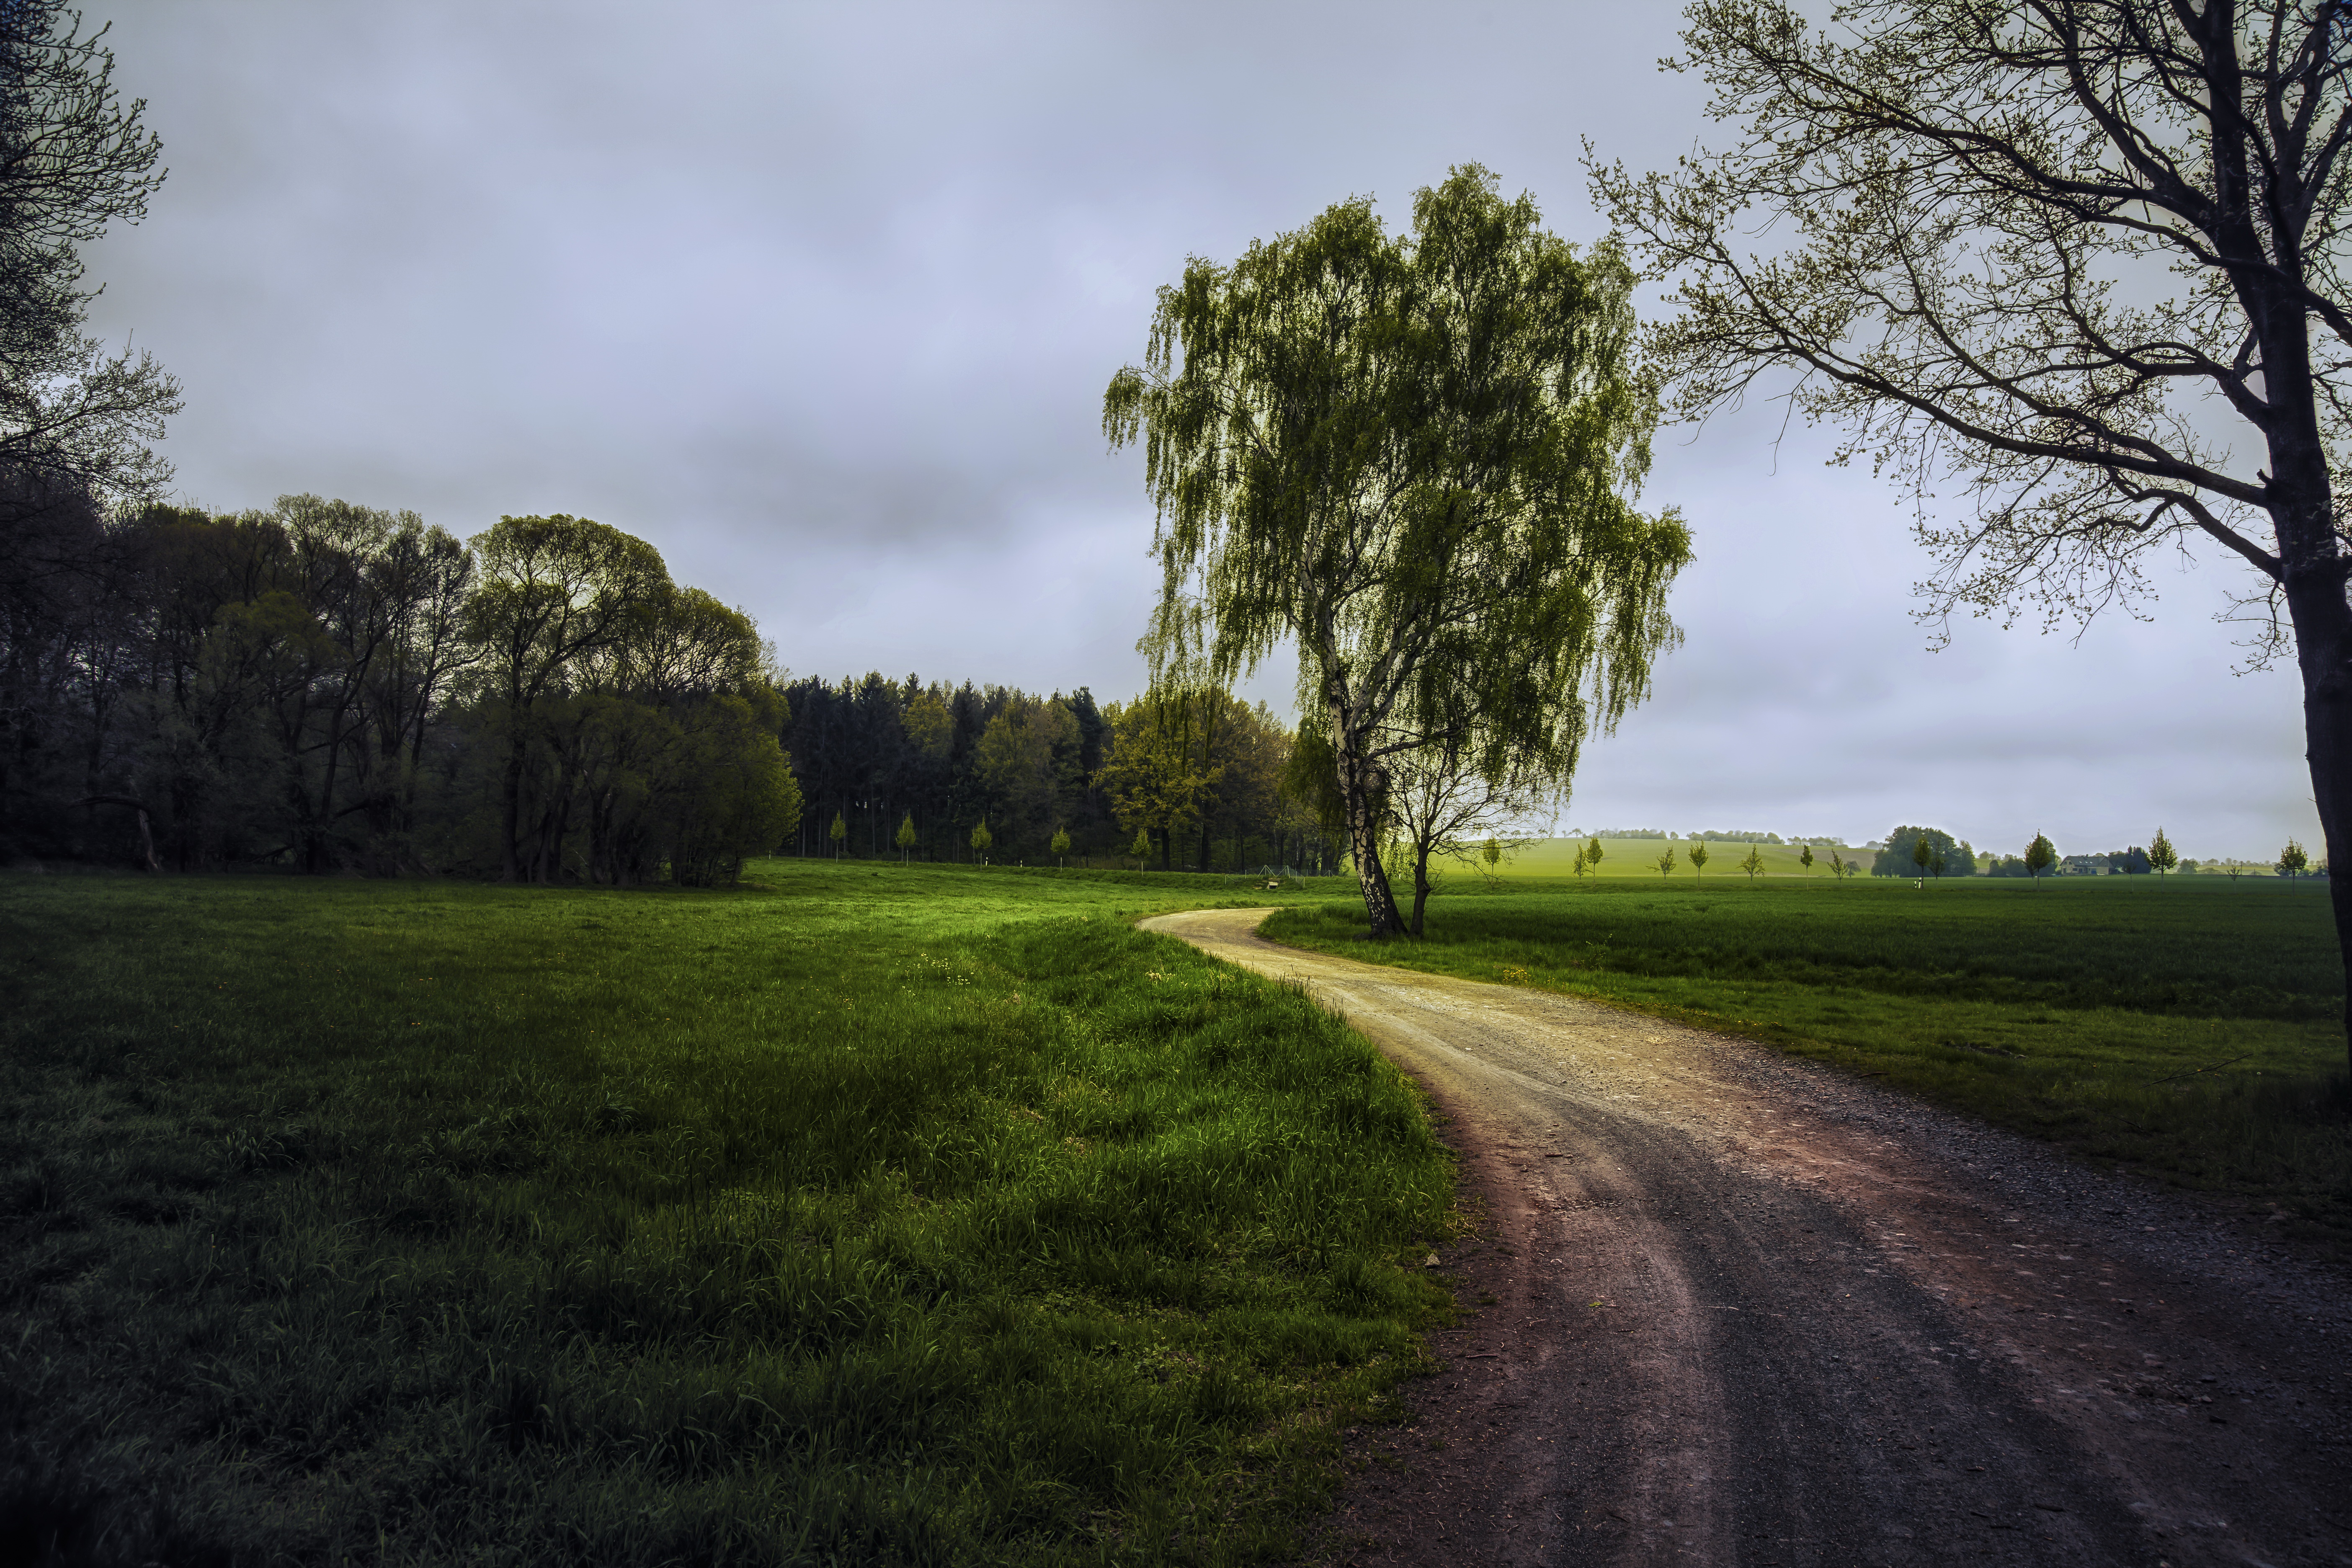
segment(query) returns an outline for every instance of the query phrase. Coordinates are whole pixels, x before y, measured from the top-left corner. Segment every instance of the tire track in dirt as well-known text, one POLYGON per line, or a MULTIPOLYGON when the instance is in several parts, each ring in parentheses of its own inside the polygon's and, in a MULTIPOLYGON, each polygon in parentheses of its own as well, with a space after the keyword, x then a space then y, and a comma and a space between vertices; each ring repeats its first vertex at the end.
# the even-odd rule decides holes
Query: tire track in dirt
POLYGON ((2345 1279, 2232 1231, 2217 1211, 2068 1164, 2047 1150, 1794 1058, 1574 998, 1370 965, 1272 944, 1255 933, 1266 910, 1209 910, 1142 922, 1263 974, 1304 984, 1417 1078, 1438 1101, 1484 1232, 1444 1263, 1469 1319, 1434 1339, 1444 1371, 1409 1390, 1406 1426, 1351 1436, 1351 1479, 1320 1556, 1359 1563, 1913 1563, 2352 1564, 2352 1447, 2347 1447, 2345 1279))

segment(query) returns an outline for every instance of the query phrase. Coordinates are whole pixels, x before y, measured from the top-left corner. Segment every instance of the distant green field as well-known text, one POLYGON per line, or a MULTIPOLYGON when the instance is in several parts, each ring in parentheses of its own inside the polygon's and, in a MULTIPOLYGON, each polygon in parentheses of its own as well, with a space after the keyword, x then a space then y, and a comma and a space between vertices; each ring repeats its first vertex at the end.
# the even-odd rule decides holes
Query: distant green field
MULTIPOLYGON (((1608 879, 1704 880, 1711 884, 1719 878, 1748 880, 1738 866, 1754 847, 1764 860, 1760 876, 1806 876, 1797 846, 1709 841, 1709 858, 1702 875, 1695 875, 1686 856, 1695 840, 1604 838, 1598 876, 1608 879), (1668 847, 1675 850, 1676 865, 1671 875, 1663 877, 1655 862, 1668 847)), ((1574 857, 1583 839, 1549 838, 1507 852, 1497 874, 1511 879, 1562 878, 1573 881, 1574 857)), ((1831 846, 1815 847, 1817 864, 1811 874, 1826 883, 1832 880, 1827 863, 1831 846)), ((1458 884, 1476 880, 1473 865, 1458 863, 1446 868, 1451 879, 1458 884)), ((1858 858, 1866 868, 1875 852, 1844 846, 1838 850, 1849 862, 1858 858)))
POLYGON ((1281 1553, 1336 1478, 1337 1428, 1379 1408, 1444 1298, 1417 1265, 1451 1222, 1452 1173, 1409 1084, 1371 1048, 1305 998, 1129 926, 1120 912, 1291 896, 1222 879, 771 862, 737 891, 540 889, 260 878, 0 877, 0 1562, 645 1563, 1241 1562, 1281 1553))
POLYGON ((1851 1068, 2103 1159, 2283 1205, 2329 1236, 2352 1237, 2352 1091, 2344 1074, 2343 982, 2325 884, 2202 879, 1950 879, 1918 889, 1907 879, 1798 880, 1708 877, 1703 886, 1685 869, 1669 882, 1520 880, 1433 900, 1424 941, 1365 944, 1359 900, 1279 910, 1264 929, 1278 940, 1376 962, 1586 994, 1742 1035, 1851 1068))

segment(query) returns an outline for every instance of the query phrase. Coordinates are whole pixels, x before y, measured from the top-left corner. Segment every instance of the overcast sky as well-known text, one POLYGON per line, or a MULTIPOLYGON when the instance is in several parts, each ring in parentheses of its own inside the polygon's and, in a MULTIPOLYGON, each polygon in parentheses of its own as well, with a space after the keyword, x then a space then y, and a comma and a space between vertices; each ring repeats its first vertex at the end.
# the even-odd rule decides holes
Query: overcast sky
MULTIPOLYGON (((1604 5, 679 5, 90 0, 172 169, 148 220, 96 247, 100 331, 153 350, 186 387, 166 449, 188 501, 236 510, 297 490, 405 509, 467 536, 509 513, 572 511, 654 542, 677 576, 750 610, 797 674, 885 672, 1129 696, 1144 676, 1134 648, 1155 586, 1139 452, 1105 452, 1099 399, 1112 372, 1140 356, 1154 293, 1193 253, 1223 259, 1356 193, 1403 223, 1412 191, 1474 160, 1538 200, 1553 230, 1580 242, 1601 232, 1577 162, 1583 141, 1635 166, 1664 163, 1706 132, 1696 84, 1654 68, 1675 46, 1669 6, 1604 5)), ((1759 412, 1662 436, 1646 503, 1684 508, 1698 550, 1672 605, 1689 639, 1658 668, 1654 700, 1589 755, 1562 826, 1764 829, 1866 838, 1918 821, 2011 853, 2045 830, 2065 853, 2144 843, 2160 823, 2186 856, 2270 857, 2290 834, 2316 844, 2292 670, 2249 674, 2214 612, 2242 578, 2216 552, 2164 582, 2152 622, 2103 619, 2079 640, 1972 622, 1931 654, 1909 588, 1931 565, 1907 535, 1906 500, 1861 472, 1824 468, 1827 442, 1759 412)), ((1286 711, 1292 672, 1276 669, 1250 688, 1286 711)))

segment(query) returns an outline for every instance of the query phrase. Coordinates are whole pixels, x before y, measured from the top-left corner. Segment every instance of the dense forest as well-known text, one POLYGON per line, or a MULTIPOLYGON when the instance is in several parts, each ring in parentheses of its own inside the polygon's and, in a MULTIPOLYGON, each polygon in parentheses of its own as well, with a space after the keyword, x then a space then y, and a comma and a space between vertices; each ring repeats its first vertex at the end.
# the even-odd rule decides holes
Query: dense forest
POLYGON ((793 844, 799 853, 1040 861, 1057 858, 1208 870, 1268 864, 1329 868, 1339 852, 1316 816, 1281 792, 1295 738, 1267 710, 1211 689, 1160 693, 1099 707, 1088 690, 1039 697, 1004 687, 895 681, 872 672, 861 679, 795 681, 784 689, 793 715, 784 735, 811 808, 793 844), (974 847, 973 834, 984 826, 986 848, 974 847))
POLYGON ((749 856, 776 852, 956 859, 1124 858, 1183 868, 1328 859, 1317 820, 1277 792, 1293 738, 1267 711, 1213 690, 1174 692, 1098 707, 1088 691, 1040 697, 998 686, 792 679, 776 668, 751 618, 698 589, 674 584, 653 547, 615 529, 575 517, 509 518, 468 542, 407 514, 302 495, 233 517, 152 504, 110 518, 86 490, 47 489, 26 476, 0 500, 0 857, 115 860, 177 869, 261 863, 315 872, 449 872, 540 881, 729 880, 749 856))

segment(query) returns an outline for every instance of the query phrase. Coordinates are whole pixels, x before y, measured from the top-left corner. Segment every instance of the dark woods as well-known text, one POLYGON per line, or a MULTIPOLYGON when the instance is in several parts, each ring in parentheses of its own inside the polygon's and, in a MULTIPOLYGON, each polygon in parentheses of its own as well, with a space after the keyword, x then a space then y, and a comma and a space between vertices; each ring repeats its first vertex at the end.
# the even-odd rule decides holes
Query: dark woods
POLYGON ((1083 863, 1194 870, 1234 869, 1270 863, 1310 869, 1332 866, 1340 851, 1313 814, 1279 792, 1294 738, 1267 710, 1212 689, 1180 691, 1098 707, 1088 690, 1039 697, 1004 687, 898 681, 872 673, 835 685, 807 679, 786 689, 793 717, 786 738, 810 805, 793 846, 799 853, 864 858, 1083 863))
POLYGON ((784 682, 746 615, 673 581, 653 547, 616 529, 571 516, 509 518, 468 542, 415 516, 301 495, 235 517, 152 504, 110 519, 87 491, 53 491, 20 472, 0 504, 0 858, 122 861, 166 870, 263 864, 310 872, 458 873, 537 882, 729 881, 748 857, 777 851, 919 859, 1154 864, 1164 869, 1328 865, 1337 857, 1317 817, 1278 793, 1294 739, 1269 713, 1217 691, 1183 692, 1098 708, 1091 697, 885 679, 784 682))
POLYGON ((54 491, 18 473, 0 520, 0 849, 7 858, 122 859, 173 869, 267 862, 310 871, 461 871, 541 881, 720 881, 793 831, 799 801, 778 737, 787 715, 750 619, 698 590, 675 586, 651 546, 596 522, 565 517, 507 519, 468 544, 415 517, 300 495, 234 518, 154 505, 110 521, 86 492, 54 491))

